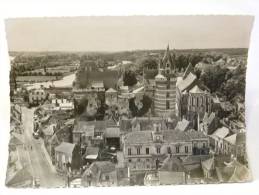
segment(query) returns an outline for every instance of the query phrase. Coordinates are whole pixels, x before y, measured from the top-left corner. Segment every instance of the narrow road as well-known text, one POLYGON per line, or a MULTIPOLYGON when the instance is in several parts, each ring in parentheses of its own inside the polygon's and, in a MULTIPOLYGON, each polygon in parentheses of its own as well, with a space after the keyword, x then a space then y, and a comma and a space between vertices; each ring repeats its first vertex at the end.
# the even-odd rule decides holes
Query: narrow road
POLYGON ((51 167, 53 165, 50 165, 42 149, 43 140, 41 139, 36 140, 32 135, 33 129, 33 122, 34 108, 30 109, 23 107, 22 110, 22 121, 24 129, 24 134, 25 142, 28 147, 28 157, 31 163, 31 167, 33 176, 40 179, 40 187, 52 188, 53 187, 61 187, 65 186, 65 182, 64 178, 58 175, 57 174, 51 167))

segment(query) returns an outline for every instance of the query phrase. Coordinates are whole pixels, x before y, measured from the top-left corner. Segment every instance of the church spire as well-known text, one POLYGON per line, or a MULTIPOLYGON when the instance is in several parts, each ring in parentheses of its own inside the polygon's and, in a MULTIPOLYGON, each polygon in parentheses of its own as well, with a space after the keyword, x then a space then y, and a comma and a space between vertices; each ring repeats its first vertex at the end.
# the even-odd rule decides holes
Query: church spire
POLYGON ((161 68, 162 60, 160 58, 158 65, 158 74, 161 74, 161 68))

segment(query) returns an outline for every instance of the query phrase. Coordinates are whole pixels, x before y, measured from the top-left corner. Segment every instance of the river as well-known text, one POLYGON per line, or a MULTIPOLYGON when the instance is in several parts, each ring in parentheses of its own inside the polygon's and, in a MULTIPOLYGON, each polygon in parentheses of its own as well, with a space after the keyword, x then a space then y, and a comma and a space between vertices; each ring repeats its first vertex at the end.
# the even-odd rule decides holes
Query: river
POLYGON ((26 85, 27 90, 39 88, 42 86, 45 88, 49 88, 50 86, 55 87, 72 87, 72 84, 75 79, 75 73, 68 75, 63 77, 62 79, 54 81, 41 82, 37 83, 30 84, 26 85))

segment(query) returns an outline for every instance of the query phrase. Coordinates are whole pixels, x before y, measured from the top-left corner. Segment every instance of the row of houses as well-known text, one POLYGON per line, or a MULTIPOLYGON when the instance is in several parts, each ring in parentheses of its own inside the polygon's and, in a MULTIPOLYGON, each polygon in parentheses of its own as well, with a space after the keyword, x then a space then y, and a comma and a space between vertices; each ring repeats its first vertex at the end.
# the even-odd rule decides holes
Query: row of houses
POLYGON ((7 171, 5 183, 7 187, 20 187, 18 188, 32 187, 33 185, 33 176, 31 171, 29 159, 27 157, 27 151, 28 147, 26 147, 26 143, 24 137, 23 130, 21 124, 21 116, 20 107, 16 105, 11 105, 11 119, 10 123, 11 123, 10 133, 9 150, 9 154, 7 171))

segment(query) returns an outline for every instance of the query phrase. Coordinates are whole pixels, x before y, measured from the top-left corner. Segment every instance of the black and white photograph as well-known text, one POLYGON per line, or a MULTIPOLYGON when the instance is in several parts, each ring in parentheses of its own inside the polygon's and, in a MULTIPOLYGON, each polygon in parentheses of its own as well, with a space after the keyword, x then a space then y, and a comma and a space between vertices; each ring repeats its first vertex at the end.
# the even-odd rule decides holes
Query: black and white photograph
POLYGON ((253 180, 247 149, 247 134, 245 110, 246 71, 250 40, 254 17, 242 15, 166 15, 164 16, 106 16, 11 18, 5 20, 6 35, 10 65, 9 83, 10 87, 10 138, 8 148, 8 158, 5 185, 10 188, 73 188, 129 186, 152 186, 173 185, 239 183, 249 182, 253 180))

